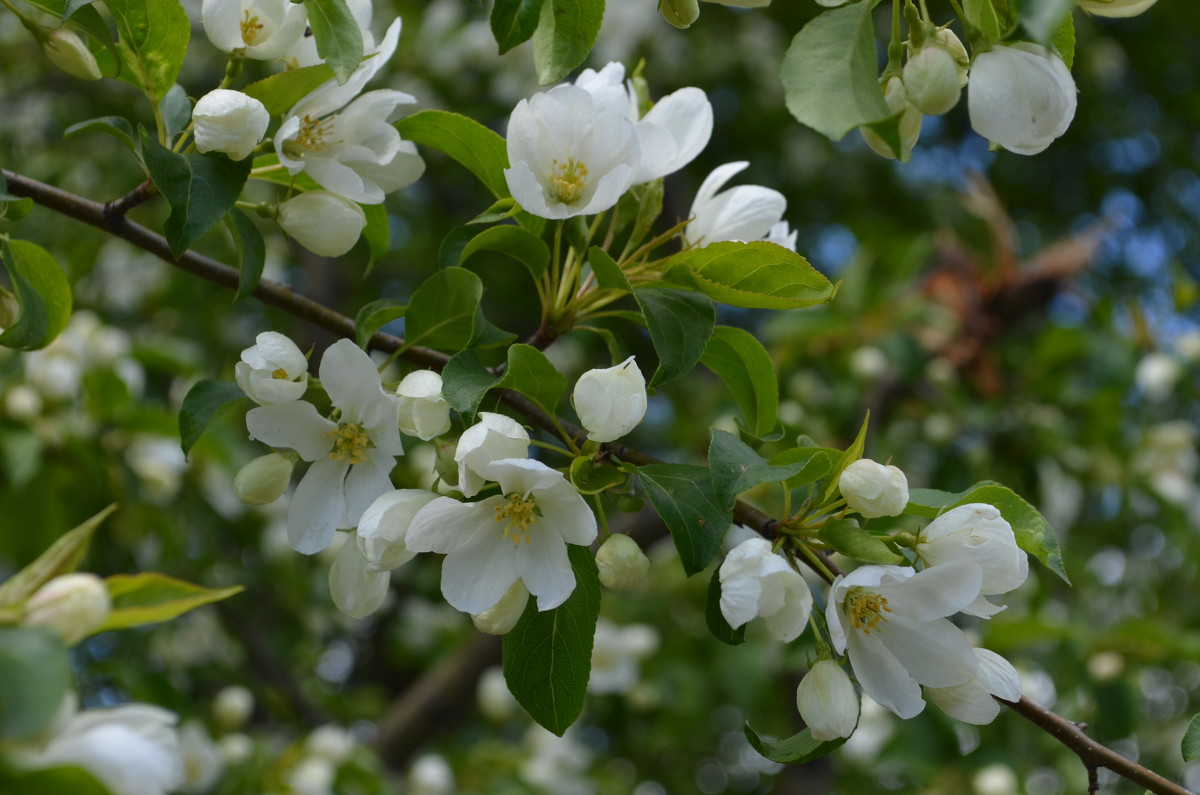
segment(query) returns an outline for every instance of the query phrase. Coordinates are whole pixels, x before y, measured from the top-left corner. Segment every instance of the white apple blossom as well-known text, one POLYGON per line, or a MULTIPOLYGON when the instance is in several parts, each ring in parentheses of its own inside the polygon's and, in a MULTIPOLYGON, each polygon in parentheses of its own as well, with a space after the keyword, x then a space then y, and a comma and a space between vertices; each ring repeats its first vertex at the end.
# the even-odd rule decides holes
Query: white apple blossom
POLYGON ((1021 585, 1028 576, 1028 557, 1017 545, 1013 529, 993 505, 974 503, 954 508, 938 517, 918 533, 915 552, 930 568, 956 561, 965 561, 978 566, 982 572, 980 594, 971 604, 962 608, 962 613, 987 618, 1005 609, 990 602, 985 597, 1009 592, 1021 585))
POLYGON ((257 335, 255 344, 241 352, 241 361, 235 365, 235 380, 246 395, 261 405, 284 403, 297 400, 303 396, 307 388, 308 360, 291 339, 277 332, 267 331, 257 335))
POLYGON ((192 111, 193 133, 196 147, 201 153, 214 152, 226 153, 232 160, 239 161, 250 155, 264 136, 270 122, 270 116, 262 102, 239 91, 224 89, 215 89, 199 99, 192 111))
POLYGON ((771 633, 782 642, 790 642, 802 633, 808 621, 813 603, 811 592, 799 573, 790 567, 783 557, 773 552, 769 541, 758 536, 742 542, 729 553, 719 569, 719 578, 721 586, 720 611, 731 627, 736 629, 756 617, 763 617, 771 633))
POLYGON ((1032 42, 1020 42, 1010 45, 999 45, 976 56, 971 68, 968 95, 968 106, 971 125, 975 132, 1009 151, 1029 155, 1040 153, 1069 128, 1076 110, 1076 86, 1066 65, 1057 54, 1043 46, 1032 42))
POLYGON ((412 520, 418 511, 438 495, 418 489, 398 489, 386 492, 373 501, 363 513, 357 528, 357 545, 367 561, 367 571, 387 571, 405 564, 415 556, 404 544, 405 535, 412 520))
POLYGON ((849 508, 866 518, 875 518, 901 515, 907 505, 909 496, 906 475, 898 468, 891 465, 883 465, 865 457, 852 463, 839 475, 839 488, 849 508))
POLYGON ((588 439, 598 442, 609 442, 626 435, 643 419, 647 408, 647 400, 645 379, 632 355, 623 362, 610 368, 588 370, 578 379, 571 399, 582 424, 588 431, 588 439))
POLYGON ((1012 702, 1018 701, 1022 695, 1022 686, 1019 674, 1011 664, 1001 656, 987 649, 975 648, 974 653, 980 665, 974 676, 963 684, 942 688, 927 687, 926 693, 944 713, 962 722, 978 725, 989 724, 999 714, 1000 706, 993 696, 1012 702))
POLYGON ((627 105, 616 100, 616 92, 601 92, 598 96, 576 85, 560 85, 517 104, 510 116, 507 135, 507 152, 510 166, 504 173, 509 190, 523 209, 537 216, 554 219, 599 213, 612 207, 634 182, 641 160, 638 134, 627 105))
POLYGON ((632 624, 621 626, 602 618, 596 624, 591 661, 591 671, 587 686, 588 693, 627 693, 637 684, 640 674, 639 664, 642 659, 654 653, 659 646, 659 634, 653 627, 645 624, 632 624))
POLYGON ((427 753, 414 760, 409 769, 406 792, 410 795, 454 795, 457 791, 456 781, 451 767, 444 757, 436 754, 427 753))
POLYGON ((790 229, 789 224, 785 221, 782 221, 772 226, 764 240, 775 244, 792 251, 796 251, 796 242, 798 235, 798 230, 790 229))
POLYGON ((411 372, 401 380, 396 389, 399 400, 399 426, 402 433, 427 441, 447 432, 451 428, 450 407, 442 393, 443 381, 441 375, 431 369, 411 372))
POLYGON ((367 223, 366 214, 359 205, 333 192, 315 190, 296 195, 277 206, 276 219, 283 231, 305 248, 320 256, 335 257, 347 253, 358 240, 367 223))
POLYGON ((293 548, 305 554, 314 554, 328 546, 337 527, 355 527, 364 511, 379 495, 392 489, 390 475, 396 456, 404 454, 397 425, 396 397, 383 391, 378 371, 368 355, 349 340, 342 339, 327 348, 320 365, 320 380, 337 412, 337 421, 320 416, 313 404, 301 400, 258 407, 247 413, 247 426, 252 437, 272 446, 293 448, 304 460, 313 462, 291 497, 288 514, 288 538, 293 548))
POLYGON ((241 728, 250 718, 254 710, 254 696, 248 688, 240 685, 231 685, 223 688, 219 691, 213 701, 212 710, 213 716, 218 726, 225 731, 231 731, 241 728))
POLYGON ((690 245, 709 244, 724 241, 755 241, 765 239, 781 220, 786 207, 786 199, 778 191, 758 185, 740 185, 718 193, 729 179, 749 166, 748 161, 739 161, 716 167, 703 182, 694 199, 690 212, 691 221, 684 230, 685 241, 690 245))
POLYGON ((410 526, 404 543, 413 551, 446 553, 442 569, 442 592, 450 605, 464 612, 477 615, 496 604, 515 581, 520 580, 537 600, 539 610, 549 610, 563 603, 576 587, 575 577, 567 555, 567 544, 589 545, 597 535, 596 519, 582 498, 561 473, 531 459, 506 459, 492 462, 487 468, 487 476, 500 484, 502 493, 474 503, 461 503, 449 497, 439 497, 420 510, 410 526))
POLYGON ((187 793, 204 793, 210 791, 218 781, 224 768, 224 762, 219 747, 213 740, 200 722, 191 719, 179 729, 178 736, 178 744, 184 778, 182 788, 187 793))
POLYGON ((1183 373, 1183 369, 1178 361, 1169 354, 1157 351, 1146 354, 1137 364, 1134 377, 1135 382, 1150 402, 1159 403, 1164 402, 1171 394, 1183 373))
POLYGON ((494 460, 526 457, 530 439, 528 433, 518 422, 506 416, 489 412, 480 412, 478 422, 462 434, 456 448, 454 458, 458 468, 458 488, 467 498, 476 495, 488 479, 486 469, 494 460))
POLYGON ((1117 18, 1134 16, 1142 13, 1154 5, 1157 0, 1077 0, 1077 5, 1082 9, 1092 14, 1100 16, 1117 18))
POLYGON ((201 19, 206 34, 215 47, 225 52, 243 51, 246 57, 258 60, 274 60, 284 55, 305 33, 307 18, 304 6, 285 0, 202 0, 201 19))
POLYGON ((796 694, 797 708, 814 739, 828 741, 850 736, 857 726, 860 710, 857 692, 845 671, 837 662, 829 659, 821 659, 816 662, 801 681, 796 694))
POLYGON ((387 596, 390 578, 387 571, 371 570, 365 557, 354 539, 348 537, 342 545, 329 571, 329 589, 334 604, 341 611, 352 618, 363 618, 378 609, 387 596))
POLYGON ((111 601, 104 581, 94 574, 82 572, 74 572, 52 578, 38 589, 28 600, 25 605, 24 625, 46 627, 58 634, 66 645, 73 646, 95 631, 103 624, 111 609, 111 601))
POLYGON ((979 664, 965 635, 946 618, 969 604, 978 595, 982 573, 973 563, 951 562, 918 572, 905 566, 867 565, 834 580, 825 613, 832 643, 838 654, 847 653, 857 681, 871 698, 906 720, 920 713, 924 707, 920 686, 947 687, 963 684, 974 676, 979 664))

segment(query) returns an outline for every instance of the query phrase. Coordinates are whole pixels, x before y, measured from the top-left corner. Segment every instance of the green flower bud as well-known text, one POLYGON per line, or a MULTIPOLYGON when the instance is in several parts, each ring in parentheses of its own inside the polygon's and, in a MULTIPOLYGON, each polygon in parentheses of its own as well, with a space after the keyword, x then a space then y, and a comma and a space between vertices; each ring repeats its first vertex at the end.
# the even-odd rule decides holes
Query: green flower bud
POLYGON ((958 72, 954 59, 949 52, 937 46, 927 46, 909 58, 903 69, 903 83, 909 99, 913 105, 923 113, 930 115, 942 115, 957 105, 961 91, 958 72))
POLYGON ((68 74, 84 80, 99 80, 103 76, 95 58, 77 34, 65 28, 52 29, 41 42, 44 53, 54 65, 68 74))
POLYGON ((627 535, 617 534, 609 537, 599 548, 595 558, 599 569, 599 578, 602 584, 613 590, 627 590, 637 587, 645 578, 649 569, 650 561, 634 540, 627 535))
POLYGON ((272 453, 257 458, 245 465, 236 475, 234 481, 234 492, 242 502, 251 505, 265 505, 273 502, 283 495, 290 481, 294 462, 280 453, 272 453))
POLYGON ((673 26, 682 29, 688 28, 698 19, 699 13, 698 0, 660 0, 658 10, 665 20, 673 26))
POLYGON ((101 578, 89 573, 72 573, 53 578, 34 593, 26 604, 25 626, 45 626, 59 634, 68 646, 76 644, 102 625, 110 612, 111 602, 106 586, 101 578))
MULTIPOLYGON (((898 76, 893 76, 887 82, 884 88, 884 100, 892 114, 904 112, 899 121, 899 131, 902 149, 900 160, 906 161, 919 137, 923 117, 920 111, 909 102, 902 79, 898 76)), ((873 151, 886 158, 895 159, 896 155, 880 135, 869 127, 864 126, 859 129, 864 140, 873 151)))
POLYGON ((0 286, 0 329, 5 329, 15 324, 19 318, 21 313, 21 307, 15 295, 4 287, 0 286))

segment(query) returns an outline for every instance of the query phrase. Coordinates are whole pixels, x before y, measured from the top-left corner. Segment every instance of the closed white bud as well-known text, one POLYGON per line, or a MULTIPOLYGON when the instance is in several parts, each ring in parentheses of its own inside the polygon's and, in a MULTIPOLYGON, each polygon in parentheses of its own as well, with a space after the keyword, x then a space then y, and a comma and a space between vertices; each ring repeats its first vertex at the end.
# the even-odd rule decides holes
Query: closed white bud
POLYGON ((507 416, 488 412, 480 412, 478 422, 463 433, 458 442, 454 455, 454 459, 458 467, 457 485, 466 498, 476 495, 486 482, 485 471, 493 461, 510 458, 525 458, 530 440, 528 433, 519 423, 507 416))
POLYGON ((829 741, 850 736, 855 730, 859 715, 859 701, 854 686, 841 666, 829 659, 822 659, 817 662, 801 681, 796 694, 797 707, 813 738, 822 741, 829 741))
POLYGON ((839 477, 839 488, 850 509, 867 518, 894 516, 901 514, 907 505, 909 496, 907 480, 903 472, 895 466, 886 466, 869 459, 860 459, 847 466, 839 477))
POLYGON ((405 534, 417 512, 437 496, 433 493, 416 489, 399 489, 386 492, 371 503, 362 515, 357 530, 357 544, 366 561, 367 570, 376 572, 392 570, 406 563, 416 555, 404 544, 405 534))
POLYGON ((282 229, 302 246, 316 254, 328 257, 340 256, 350 250, 357 241, 366 225, 366 215, 359 205, 329 191, 310 191, 289 199, 278 207, 277 220, 282 229))
POLYGON ((647 407, 647 400, 645 380, 633 356, 611 368, 589 370, 580 377, 573 392, 573 402, 582 424, 588 431, 588 439, 602 443, 612 441, 629 433, 644 417, 647 407))
POLYGON ((1156 0, 1077 0, 1078 7, 1090 13, 1101 16, 1114 18, 1135 16, 1145 11, 1155 4, 1156 0))
MULTIPOLYGON (((907 160, 919 137, 923 118, 922 113, 910 102, 901 76, 891 76, 883 88, 884 100, 891 114, 902 113, 899 123, 899 134, 901 142, 900 160, 907 160)), ((870 148, 878 154, 889 159, 896 159, 897 155, 878 133, 863 125, 859 130, 864 140, 870 148)))
POLYGON ((270 116, 262 102, 239 91, 224 89, 216 89, 201 97, 197 102, 192 113, 194 139, 197 148, 201 153, 216 152, 227 154, 232 160, 241 161, 252 153, 264 136, 270 121, 270 116))
POLYGON ((431 370, 422 370, 408 374, 397 386, 396 393, 399 399, 399 428, 402 433, 427 441, 447 432, 451 428, 450 407, 442 393, 443 380, 440 374, 431 370))
POLYGON ((307 388, 308 363, 303 353, 291 339, 281 333, 269 331, 257 335, 256 344, 242 351, 240 360, 235 366, 235 380, 246 395, 260 405, 290 402, 302 398, 307 388))
POLYGON ((944 49, 932 44, 910 56, 903 69, 903 81, 905 89, 912 104, 923 113, 929 115, 942 115, 957 105, 961 90, 957 68, 953 57, 944 49))
POLYGON ((1010 45, 999 45, 976 56, 971 68, 968 95, 968 107, 971 126, 979 135, 1012 152, 1029 155, 1041 152, 1054 140, 1066 132, 1075 115, 1077 104, 1076 87, 1069 70, 1059 55, 1041 45, 1030 42, 1020 42, 1010 45))
POLYGON ((53 578, 36 591, 26 604, 25 626, 41 626, 50 628, 60 635, 66 645, 71 646, 76 644, 103 624, 110 611, 111 601, 105 584, 98 576, 88 573, 72 573, 53 578))
POLYGON ((65 73, 84 80, 98 80, 103 77, 95 58, 80 37, 72 31, 64 28, 58 28, 50 31, 41 42, 43 52, 51 62, 65 73))
POLYGON ((600 581, 605 586, 614 590, 628 590, 636 587, 644 581, 649 569, 650 561, 634 540, 627 535, 616 534, 609 537, 599 548, 596 555, 600 581))
POLYGON ((212 710, 215 719, 220 728, 227 731, 235 730, 243 726, 251 716, 254 708, 254 699, 252 693, 245 687, 238 685, 224 687, 214 699, 212 710))
POLYGON ((941 28, 936 33, 936 42, 949 53, 952 58, 959 77, 959 86, 963 87, 967 84, 970 65, 970 57, 963 43, 950 28, 941 28))
POLYGON ((273 502, 282 496, 290 482, 294 462, 283 454, 271 453, 254 459, 241 468, 234 480, 234 494, 244 503, 250 505, 265 505, 273 502))
POLYGON ((529 592, 522 580, 518 579, 508 589, 496 604, 483 612, 472 616, 473 623, 479 631, 494 635, 505 635, 515 627, 525 610, 529 599, 529 592))
POLYGON ((668 23, 677 28, 686 29, 698 19, 699 13, 698 0, 659 0, 658 11, 668 23))

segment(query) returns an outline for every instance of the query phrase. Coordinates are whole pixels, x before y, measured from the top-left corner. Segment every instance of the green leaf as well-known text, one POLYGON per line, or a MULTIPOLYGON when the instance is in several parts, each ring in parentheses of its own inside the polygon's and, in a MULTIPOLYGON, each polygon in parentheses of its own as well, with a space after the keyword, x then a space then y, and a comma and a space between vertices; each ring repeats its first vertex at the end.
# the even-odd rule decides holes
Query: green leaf
POLYGON ((22 603, 43 585, 55 577, 75 571, 84 555, 96 527, 118 507, 114 504, 107 507, 60 537, 36 559, 0 585, 0 605, 12 605, 22 603))
POLYGON ((734 629, 728 623, 720 609, 721 587, 719 577, 719 569, 715 569, 708 585, 705 612, 707 625, 712 635, 723 643, 733 646, 739 645, 745 642, 746 624, 734 629))
POLYGON ((748 432, 760 438, 770 434, 777 424, 779 390, 773 363, 767 351, 754 335, 742 329, 726 326, 716 326, 700 361, 718 376, 735 399, 748 432))
POLYGON ((236 162, 222 154, 177 154, 160 145, 143 132, 141 149, 146 167, 153 181, 173 209, 163 227, 173 255, 178 258, 227 213, 233 208, 249 176, 251 165, 249 157, 236 162))
POLYGON ((907 110, 902 110, 883 119, 862 125, 875 133, 890 150, 893 156, 901 162, 907 162, 911 157, 911 150, 906 151, 900 127, 907 110))
POLYGON ((5 762, 0 762, 0 791, 14 795, 111 795, 110 791, 101 784, 92 774, 80 767, 66 766, 35 770, 28 770, 17 768, 9 769, 5 762))
POLYGON ((110 135, 118 140, 132 152, 137 153, 133 129, 129 121, 122 117, 116 116, 104 116, 77 123, 70 126, 62 133, 65 139, 92 132, 98 132, 110 135))
POLYGON ((179 428, 183 453, 187 454, 213 419, 235 402, 245 397, 238 384, 206 379, 196 383, 184 398, 179 415, 179 428))
POLYGON ((947 509, 970 503, 983 503, 993 505, 1012 527, 1019 547, 1035 558, 1069 584, 1057 538, 1041 514, 1032 506, 1008 488, 998 483, 983 481, 958 494, 929 489, 911 489, 905 514, 934 518, 947 509))
POLYGON ((507 354, 507 364, 503 377, 494 385, 515 390, 529 398, 548 414, 553 416, 567 386, 567 381, 541 351, 531 346, 523 344, 516 344, 509 347, 507 354))
POLYGON ((471 256, 482 251, 494 251, 512 258, 525 266, 535 281, 540 280, 550 261, 550 250, 543 241, 520 227, 511 225, 490 227, 472 238, 463 249, 459 258, 459 264, 464 263, 471 256))
POLYGON ((63 21, 69 18, 80 9, 91 4, 95 0, 66 0, 62 16, 63 21))
POLYGON ((581 493, 587 495, 597 494, 619 485, 623 485, 629 478, 626 472, 614 466, 604 465, 597 465, 596 461, 589 456, 578 456, 572 460, 569 472, 570 482, 581 493))
POLYGON ((551 610, 538 612, 535 600, 531 599, 521 619, 503 639, 503 670, 508 689, 536 722, 560 737, 582 712, 590 672, 592 648, 600 604, 600 590, 597 567, 588 548, 569 544, 567 549, 576 581, 575 589, 563 604, 551 610))
POLYGON ((855 127, 877 121, 891 115, 879 88, 875 30, 871 13, 878 0, 865 0, 818 14, 796 34, 783 59, 781 73, 787 108, 797 120, 833 140, 838 140, 855 127))
POLYGON ((336 76, 329 64, 319 64, 285 71, 252 83, 242 89, 245 94, 262 102, 271 116, 282 116, 316 88, 336 76))
POLYGON ((730 512, 723 507, 721 498, 715 489, 710 471, 706 467, 672 464, 655 464, 638 468, 638 474, 653 506, 671 533, 686 574, 690 576, 704 569, 714 557, 731 522, 730 512))
POLYGON ((203 605, 226 599, 242 591, 242 585, 218 589, 209 589, 153 572, 144 572, 134 575, 114 575, 104 579, 112 602, 112 608, 106 620, 96 632, 121 629, 148 623, 167 621, 203 605))
POLYGON ((1050 44, 1060 55, 1068 69, 1072 69, 1075 50, 1076 39, 1073 15, 1067 14, 1051 37, 1050 44))
POLYGON ((963 7, 966 20, 980 30, 988 41, 996 42, 1005 37, 1008 31, 1016 22, 1008 0, 964 0, 963 7))
POLYGON ((821 497, 820 505, 831 503, 840 492, 839 481, 840 475, 849 465, 862 458, 868 426, 870 416, 868 412, 853 443, 843 452, 830 473, 821 497))
POLYGON ((847 738, 830 741, 820 741, 813 738, 808 728, 791 737, 780 741, 764 740, 747 724, 744 728, 745 735, 750 744, 759 754, 772 761, 782 764, 801 764, 816 759, 833 751, 845 743, 847 738))
POLYGON ((798 463, 804 464, 798 473, 786 480, 785 485, 789 488, 794 488, 814 482, 826 476, 834 467, 842 455, 842 451, 829 448, 807 447, 797 447, 782 452, 770 458, 769 463, 775 466, 783 466, 798 463))
POLYGON ((1048 44, 1065 19, 1070 16, 1075 6, 1075 0, 1019 0, 1019 18, 1021 23, 1035 41, 1044 44, 1048 44))
POLYGON ((105 5, 112 15, 118 29, 118 47, 124 68, 119 76, 142 90, 155 106, 166 96, 176 81, 187 51, 191 25, 181 3, 169 0, 106 0, 105 5))
MULTIPOLYGON (((254 179, 280 185, 291 190, 302 192, 324 189, 306 173, 301 172, 293 176, 281 167, 271 171, 264 171, 255 174, 254 179)), ((261 170, 271 166, 279 166, 279 160, 275 152, 254 157, 252 165, 253 169, 261 170)))
POLYGON ((505 139, 473 119, 454 113, 437 110, 425 110, 407 117, 397 123, 396 127, 405 139, 441 151, 468 169, 499 199, 511 196, 503 172, 509 166, 505 139))
POLYGON ((238 301, 252 294, 260 281, 265 261, 265 244, 257 227, 247 215, 235 207, 231 209, 226 217, 238 252, 240 271, 239 285, 234 300, 238 301))
POLYGON ((1181 743, 1181 752, 1185 762, 1190 762, 1200 757, 1200 714, 1196 714, 1190 721, 1181 743))
POLYGON ((664 275, 667 280, 703 293, 720 302, 739 307, 771 309, 797 309, 827 302, 833 298, 836 288, 802 256, 779 245, 763 241, 747 243, 726 241, 687 251, 676 256, 666 265, 664 275))
POLYGON ((477 353, 471 349, 455 354, 442 370, 443 394, 450 406, 460 413, 466 415, 474 415, 487 391, 495 385, 498 380, 480 360, 477 353))
POLYGON ((596 282, 601 288, 621 290, 633 293, 633 289, 624 273, 610 255, 602 249, 597 247, 591 247, 588 251, 588 261, 596 277, 596 282))
POLYGON ((355 320, 355 339, 359 347, 366 349, 373 335, 390 322, 405 316, 407 306, 393 299, 383 298, 364 305, 357 314, 355 320))
POLYGON ((71 680, 67 651, 56 634, 45 628, 20 628, 2 627, 0 631, 0 738, 17 740, 29 737, 45 726, 55 714, 71 680))
POLYGON ((516 46, 528 40, 533 34, 538 25, 544 0, 496 0, 492 10, 490 21, 493 35, 498 45, 500 54, 504 54, 516 46))
POLYGON ((436 271, 413 294, 407 309, 406 322, 406 346, 420 345, 446 351, 459 351, 480 342, 490 344, 513 337, 497 330, 483 315, 480 303, 484 288, 478 276, 459 266, 436 271))
POLYGON ((169 90, 159 103, 160 112, 168 141, 174 142, 179 134, 187 127, 191 120, 192 110, 192 103, 185 90, 180 84, 176 83, 169 90))
POLYGON ((871 535, 861 528, 856 520, 848 518, 827 520, 820 532, 821 538, 838 552, 861 562, 881 564, 905 564, 905 558, 893 550, 881 540, 871 535))
POLYGON ((370 274, 381 258, 389 253, 391 241, 390 219, 383 204, 373 204, 369 205, 360 205, 365 214, 367 222, 362 234, 367 241, 369 254, 367 266, 364 273, 364 278, 370 274))
POLYGON ((0 346, 21 350, 35 350, 48 345, 65 327, 70 317, 72 305, 72 297, 68 280, 59 264, 45 249, 27 241, 11 239, 5 242, 0 253, 21 311, 16 322, 0 334, 0 346))
POLYGON ((540 84, 545 85, 559 81, 583 62, 591 50, 603 19, 605 5, 604 0, 544 0, 538 25, 533 35, 534 51, 534 62, 540 84))
POLYGON ((784 482, 802 472, 808 465, 807 459, 780 466, 770 464, 734 435, 717 429, 712 429, 708 457, 714 491, 727 511, 732 511, 737 495, 763 483, 784 482))
POLYGON ((514 216, 520 212, 520 207, 512 197, 498 199, 484 211, 467 222, 468 225, 496 224, 514 216))
POLYGON ((308 22, 315 40, 318 55, 332 70, 339 84, 344 84, 362 61, 364 53, 362 33, 345 0, 305 0, 308 22))
POLYGON ((659 365, 649 383, 651 387, 667 383, 688 374, 700 360, 715 325, 715 310, 710 300, 702 295, 675 290, 654 288, 637 290, 634 295, 643 313, 654 348, 660 359, 659 365))

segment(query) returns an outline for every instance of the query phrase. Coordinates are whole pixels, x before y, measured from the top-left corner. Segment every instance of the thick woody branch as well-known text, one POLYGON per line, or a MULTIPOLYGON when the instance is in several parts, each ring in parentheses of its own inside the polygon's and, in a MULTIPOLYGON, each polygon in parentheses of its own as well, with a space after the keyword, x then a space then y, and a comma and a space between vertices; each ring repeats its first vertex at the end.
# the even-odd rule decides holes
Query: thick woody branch
MULTIPOLYGON (((497 659, 498 638, 479 635, 456 652, 447 665, 432 670, 393 704, 381 723, 380 747, 391 762, 411 751, 429 729, 451 716, 453 699, 448 696, 473 686, 480 673, 497 659)), ((9 171, 1 170, 13 195, 32 198, 37 204, 106 231, 186 271, 232 290, 238 289, 239 271, 205 256, 189 252, 176 259, 164 238, 121 216, 105 214, 105 206, 9 171)), ((1158 795, 1194 795, 1187 790, 1091 739, 1075 724, 1024 698, 1017 702, 999 701, 1075 752, 1090 772, 1102 766, 1158 795)), ((352 338, 356 332, 353 320, 278 283, 263 279, 253 293, 258 299, 338 335, 352 338)), ((559 425, 524 395, 502 388, 500 399, 535 425, 557 436, 561 429, 568 437, 581 438, 585 430, 564 422, 559 425)), ((440 370, 450 358, 437 351, 416 347, 405 348, 403 339, 378 332, 371 339, 371 347, 390 353, 400 352, 401 358, 440 370)), ((734 520, 770 537, 774 535, 775 519, 740 500, 734 508, 734 520)), ((607 454, 639 466, 663 462, 631 447, 612 443, 605 446, 607 454)))

